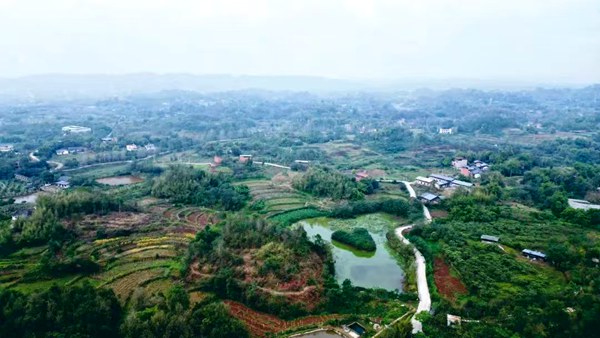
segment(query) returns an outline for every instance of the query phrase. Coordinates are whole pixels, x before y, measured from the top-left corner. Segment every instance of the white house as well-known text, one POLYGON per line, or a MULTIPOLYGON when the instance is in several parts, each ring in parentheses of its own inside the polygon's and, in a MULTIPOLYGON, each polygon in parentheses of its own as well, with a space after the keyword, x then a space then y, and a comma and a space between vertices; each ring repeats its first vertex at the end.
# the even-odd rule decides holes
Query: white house
POLYGON ((434 185, 435 181, 435 179, 429 177, 417 176, 415 182, 416 184, 424 186, 431 187, 434 185))
POLYGON ((451 128, 439 128, 439 134, 453 134, 453 129, 451 128))
POLYGON ((468 161, 466 158, 458 157, 452 161, 452 166, 456 168, 456 169, 460 169, 468 166, 468 161))
POLYGON ((91 128, 87 127, 78 126, 72 125, 68 125, 70 126, 66 126, 62 127, 62 131, 65 133, 84 133, 91 132, 91 128))
POLYGON ((130 144, 126 145, 126 150, 129 151, 136 151, 138 150, 138 146, 135 144, 130 144))
POLYGON ((70 183, 67 181, 62 180, 57 182, 56 181, 56 186, 62 189, 68 189, 70 187, 70 183))
POLYGON ((14 150, 14 149, 13 145, 7 144, 4 144, 0 145, 0 152, 10 152, 14 150))

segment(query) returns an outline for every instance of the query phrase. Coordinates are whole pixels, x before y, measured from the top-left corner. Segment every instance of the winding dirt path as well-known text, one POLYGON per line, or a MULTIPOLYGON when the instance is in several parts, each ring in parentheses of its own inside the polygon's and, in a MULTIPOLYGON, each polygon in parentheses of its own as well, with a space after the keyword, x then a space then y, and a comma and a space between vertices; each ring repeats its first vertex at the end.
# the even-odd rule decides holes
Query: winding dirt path
POLYGON ((56 171, 61 170, 64 166, 64 164, 60 162, 54 161, 47 161, 48 164, 53 165, 56 167, 53 169, 52 170, 56 171))
POLYGON ((315 289, 315 286, 307 286, 302 289, 303 290, 297 291, 279 291, 267 288, 261 287, 256 287, 259 289, 272 295, 281 296, 299 296, 304 294, 315 289))

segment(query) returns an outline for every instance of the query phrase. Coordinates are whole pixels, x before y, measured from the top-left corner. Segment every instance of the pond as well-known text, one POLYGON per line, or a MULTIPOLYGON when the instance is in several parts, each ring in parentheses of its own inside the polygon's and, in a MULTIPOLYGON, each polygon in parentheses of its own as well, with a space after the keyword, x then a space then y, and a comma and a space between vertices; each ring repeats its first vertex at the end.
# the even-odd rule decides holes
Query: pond
MULTIPOLYGON (((331 226, 331 224, 343 225, 344 221, 325 218, 314 218, 297 223, 304 228, 309 238, 314 239, 317 234, 321 236, 324 240, 332 244, 332 251, 335 261, 335 267, 336 279, 340 284, 346 279, 351 280, 353 285, 369 288, 381 288, 392 291, 397 289, 402 292, 405 274, 395 259, 388 250, 385 244, 387 240, 385 237, 385 232, 369 232, 373 238, 376 244, 376 251, 373 253, 356 250, 343 244, 331 240, 331 235, 334 231, 331 226)), ((360 226, 361 219, 357 218, 348 222, 360 226)), ((362 226, 368 228, 368 226, 362 226)))
POLYGON ((145 181, 140 177, 136 176, 130 176, 132 175, 128 176, 120 176, 108 177, 97 179, 96 178, 96 182, 112 186, 127 185, 141 182, 145 181))

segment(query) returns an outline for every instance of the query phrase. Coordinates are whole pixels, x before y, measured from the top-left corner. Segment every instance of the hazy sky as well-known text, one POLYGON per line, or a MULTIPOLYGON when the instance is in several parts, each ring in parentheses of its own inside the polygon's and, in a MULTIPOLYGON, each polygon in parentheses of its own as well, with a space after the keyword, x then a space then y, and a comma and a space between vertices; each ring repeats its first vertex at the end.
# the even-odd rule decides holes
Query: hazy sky
POLYGON ((503 79, 533 81, 600 82, 600 0, 272 0, 0 0, 0 78, 43 73, 82 73, 181 72, 201 74, 314 75, 345 78, 401 79, 406 78, 435 78, 503 79))

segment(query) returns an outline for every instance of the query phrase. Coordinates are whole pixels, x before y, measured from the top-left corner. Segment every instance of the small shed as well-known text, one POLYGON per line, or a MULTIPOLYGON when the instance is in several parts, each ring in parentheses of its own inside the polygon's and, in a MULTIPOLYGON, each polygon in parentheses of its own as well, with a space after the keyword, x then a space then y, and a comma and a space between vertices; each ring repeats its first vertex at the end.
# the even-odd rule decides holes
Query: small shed
POLYGON ((537 251, 527 249, 523 249, 522 252, 523 256, 524 256, 533 260, 541 260, 545 261, 546 260, 546 256, 544 253, 537 251))
POLYGON ((460 325, 461 325, 462 318, 460 316, 449 314, 447 314, 447 326, 460 325))
POLYGON ((482 242, 494 243, 498 243, 500 240, 500 238, 495 236, 485 235, 481 235, 480 239, 481 239, 482 242))
POLYGON ((421 202, 428 204, 435 204, 440 202, 441 201, 441 197, 437 195, 430 193, 423 193, 418 197, 421 202))
POLYGON ((239 155, 239 162, 241 163, 245 163, 251 160, 253 156, 248 154, 241 154, 243 155, 239 155))

